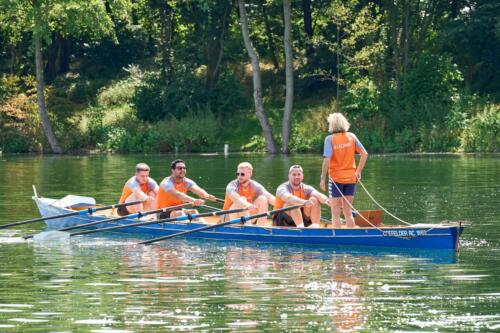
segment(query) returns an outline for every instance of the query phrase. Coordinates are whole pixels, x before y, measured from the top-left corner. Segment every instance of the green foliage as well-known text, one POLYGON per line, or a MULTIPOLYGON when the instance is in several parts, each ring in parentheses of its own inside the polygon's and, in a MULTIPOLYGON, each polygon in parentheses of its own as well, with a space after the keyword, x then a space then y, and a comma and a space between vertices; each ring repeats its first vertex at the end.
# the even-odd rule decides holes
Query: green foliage
POLYGON ((379 95, 380 93, 376 85, 369 78, 365 77, 357 80, 348 87, 342 99, 341 106, 342 104, 342 110, 351 116, 356 118, 360 117, 367 118, 376 114, 379 110, 379 95))
POLYGON ((180 118, 191 113, 200 113, 207 110, 219 116, 224 116, 230 114, 239 110, 245 106, 241 84, 229 73, 223 74, 212 90, 207 90, 204 85, 203 79, 191 72, 186 72, 182 73, 177 73, 166 86, 164 81, 159 73, 152 73, 146 74, 144 80, 137 88, 133 100, 137 113, 139 119, 151 122, 162 120, 169 116, 180 118))
POLYGON ((240 147, 242 151, 265 151, 266 147, 266 143, 264 137, 261 135, 253 135, 250 139, 248 143, 247 143, 240 147))
POLYGON ((500 98, 500 48, 500 26, 499 22, 500 3, 496 0, 476 0, 455 19, 449 22, 440 33, 440 47, 444 52, 452 54, 455 61, 459 66, 467 82, 467 86, 473 91, 482 94, 490 94, 494 96, 498 102, 500 98))
POLYGON ((42 143, 40 139, 42 135, 41 123, 36 108, 36 101, 35 96, 29 96, 25 94, 17 94, 6 98, 0 105, 0 150, 7 153, 12 152, 42 152, 42 143))
MULTIPOLYGON (((453 99, 458 94, 458 86, 461 81, 461 74, 449 59, 433 55, 426 54, 422 54, 417 60, 413 68, 406 73, 402 78, 402 87, 400 92, 394 91, 387 94, 386 99, 382 104, 382 111, 388 116, 390 127, 400 130, 407 128, 414 128, 422 125, 429 126, 443 122, 452 109, 453 99), (390 100, 389 104, 386 100, 390 100)), ((391 89, 397 89, 395 86, 391 89)))
POLYGON ((467 120, 465 128, 462 135, 461 142, 462 148, 466 151, 491 152, 500 152, 500 105, 496 104, 488 104, 490 105, 485 105, 483 109, 471 118, 467 120))
POLYGON ((130 114, 114 123, 104 124, 102 108, 89 108, 90 115, 87 124, 87 137, 92 138, 90 144, 102 151, 141 152, 172 152, 176 151, 193 152, 200 152, 213 151, 220 139, 216 135, 220 127, 219 122, 212 113, 206 112, 198 114, 190 113, 179 120, 173 117, 151 124, 143 122, 130 114))
POLYGON ((99 106, 106 107, 121 105, 126 104, 131 104, 134 97, 136 88, 140 83, 143 77, 143 73, 138 66, 129 66, 126 70, 130 75, 126 78, 115 82, 109 86, 101 88, 97 95, 97 102, 99 106))

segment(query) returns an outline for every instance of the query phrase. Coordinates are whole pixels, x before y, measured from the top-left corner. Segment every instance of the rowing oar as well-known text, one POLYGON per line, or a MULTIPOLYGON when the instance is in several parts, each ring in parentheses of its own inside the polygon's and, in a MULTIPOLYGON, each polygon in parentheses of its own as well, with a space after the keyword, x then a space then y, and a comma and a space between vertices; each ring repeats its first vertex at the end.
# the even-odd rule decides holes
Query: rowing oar
POLYGON ((31 223, 40 221, 44 221, 54 219, 61 218, 78 215, 90 215, 95 212, 110 209, 132 205, 142 203, 142 201, 135 201, 126 203, 110 205, 101 207, 84 209, 79 211, 52 216, 38 218, 22 221, 6 224, 0 225, 0 230, 8 227, 13 226, 31 223))
MULTIPOLYGON (((231 220, 217 224, 213 225, 209 225, 191 230, 181 232, 170 235, 157 238, 141 242, 138 244, 149 244, 163 240, 169 239, 174 237, 181 236, 202 231, 211 229, 227 225, 239 223, 243 223, 252 219, 268 216, 270 217, 278 213, 302 207, 304 205, 294 205, 296 206, 291 206, 262 213, 257 214, 248 216, 244 216, 231 220)), ((225 213, 223 210, 221 213, 225 213)))
MULTIPOLYGON (((180 205, 174 206, 148 211, 144 211, 114 218, 91 222, 89 223, 66 227, 61 229, 55 230, 56 231, 62 231, 60 232, 76 229, 82 228, 105 223, 113 222, 125 219, 130 219, 139 218, 156 213, 161 213, 184 208, 191 205, 191 203, 186 203, 180 205)), ((30 235, 21 236, 25 239, 28 239, 34 237, 34 234, 30 235)))
POLYGON ((142 226, 161 223, 171 222, 178 221, 180 222, 188 220, 192 220, 198 218, 210 216, 216 216, 226 214, 236 213, 248 210, 248 208, 238 208, 240 209, 235 209, 223 211, 202 213, 198 214, 191 214, 175 217, 164 219, 152 221, 147 221, 129 224, 115 226, 93 230, 89 230, 72 233, 71 232, 70 236, 89 234, 99 232, 110 231, 123 228, 132 227, 142 226))

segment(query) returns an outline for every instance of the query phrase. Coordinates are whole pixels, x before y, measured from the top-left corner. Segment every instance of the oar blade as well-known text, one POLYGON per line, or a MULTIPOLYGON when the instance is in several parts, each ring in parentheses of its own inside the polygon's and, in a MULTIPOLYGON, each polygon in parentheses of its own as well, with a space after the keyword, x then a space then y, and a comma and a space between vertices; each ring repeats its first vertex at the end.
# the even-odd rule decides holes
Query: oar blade
POLYGON ((70 238, 70 234, 69 233, 55 230, 51 231, 42 232, 33 236, 33 241, 38 242, 45 242, 62 241, 66 241, 70 238))

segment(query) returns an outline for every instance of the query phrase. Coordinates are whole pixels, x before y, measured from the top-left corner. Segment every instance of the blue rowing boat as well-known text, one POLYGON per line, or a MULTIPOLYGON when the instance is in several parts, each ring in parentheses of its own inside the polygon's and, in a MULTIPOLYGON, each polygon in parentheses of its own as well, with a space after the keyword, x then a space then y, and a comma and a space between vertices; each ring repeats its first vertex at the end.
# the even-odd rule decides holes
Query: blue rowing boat
MULTIPOLYGON (((377 226, 333 229, 329 228, 304 228, 246 225, 232 224, 186 235, 185 237, 224 240, 235 240, 255 242, 289 243, 319 245, 366 246, 406 248, 457 250, 459 238, 464 229, 461 223, 445 223, 440 224, 415 224, 408 226, 393 226, 383 225, 377 226)), ((117 230, 119 232, 140 235, 147 237, 161 237, 199 228, 211 223, 217 223, 217 221, 208 219, 206 223, 196 222, 175 222, 157 223, 141 226, 132 226, 138 219, 126 219, 118 221, 101 224, 87 228, 92 229, 110 227, 120 225, 131 225, 117 230)), ((62 199, 52 199, 33 196, 42 217, 56 216, 75 211, 95 204, 95 200, 87 197, 77 197, 81 198, 87 198, 86 202, 72 202, 62 199)), ((44 221, 50 229, 58 229, 116 217, 111 211, 103 211, 96 214, 84 214, 44 221)))

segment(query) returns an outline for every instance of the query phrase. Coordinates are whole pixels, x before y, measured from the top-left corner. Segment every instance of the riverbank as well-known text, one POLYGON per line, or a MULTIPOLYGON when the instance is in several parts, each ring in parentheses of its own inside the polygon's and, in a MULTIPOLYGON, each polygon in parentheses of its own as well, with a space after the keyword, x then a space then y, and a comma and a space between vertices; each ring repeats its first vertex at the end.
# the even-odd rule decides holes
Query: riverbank
MULTIPOLYGON (((179 116, 169 115, 158 121, 145 121, 139 117, 134 102, 134 96, 141 83, 141 75, 132 71, 127 75, 100 83, 95 81, 87 82, 86 88, 81 88, 71 76, 55 83, 47 89, 47 103, 56 135, 67 154, 82 154, 96 152, 143 153, 160 152, 215 152, 225 144, 229 144, 231 151, 262 152, 267 150, 260 125, 251 102, 251 90, 248 86, 248 78, 241 81, 242 105, 233 112, 192 109, 179 116)), ((443 121, 427 122, 423 121, 413 126, 393 126, 394 112, 388 113, 376 105, 376 99, 362 94, 356 98, 345 93, 341 111, 347 114, 352 124, 351 128, 371 153, 446 152, 500 152, 500 105, 490 102, 486 99, 464 94, 455 98, 443 121)), ((37 111, 35 89, 29 87, 28 78, 11 83, 10 93, 0 104, 0 149, 5 153, 30 152, 46 152, 48 147, 37 111)), ((322 151, 324 137, 328 134, 326 118, 328 114, 337 110, 336 93, 331 87, 324 87, 311 96, 298 93, 295 99, 289 147, 291 152, 305 152, 318 153, 322 151)), ((271 91, 265 104, 267 116, 275 138, 279 144, 281 140, 281 126, 284 100, 271 90, 278 88, 269 81, 266 90, 271 91)))

